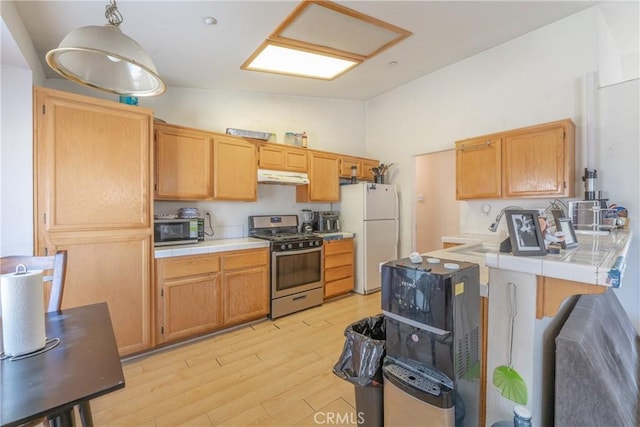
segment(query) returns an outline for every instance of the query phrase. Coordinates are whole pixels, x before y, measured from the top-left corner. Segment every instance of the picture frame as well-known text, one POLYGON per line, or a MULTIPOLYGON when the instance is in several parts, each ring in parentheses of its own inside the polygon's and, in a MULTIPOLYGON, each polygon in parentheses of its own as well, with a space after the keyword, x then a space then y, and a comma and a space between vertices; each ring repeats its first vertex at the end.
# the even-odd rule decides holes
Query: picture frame
POLYGON ((509 230, 509 235, 512 248, 512 253, 516 256, 537 256, 546 255, 547 252, 539 220, 539 215, 537 210, 506 210, 507 225, 509 230))
POLYGON ((564 239, 560 242, 562 249, 569 249, 577 247, 578 242, 576 236, 574 227, 571 218, 555 218, 556 230, 564 233, 564 239))

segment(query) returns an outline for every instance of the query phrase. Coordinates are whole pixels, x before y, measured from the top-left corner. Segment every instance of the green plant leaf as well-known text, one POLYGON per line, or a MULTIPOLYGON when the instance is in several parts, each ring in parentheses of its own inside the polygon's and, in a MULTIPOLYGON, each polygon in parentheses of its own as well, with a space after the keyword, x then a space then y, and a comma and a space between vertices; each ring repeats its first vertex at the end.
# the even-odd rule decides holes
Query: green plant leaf
POLYGON ((501 392, 502 396, 514 402, 525 406, 527 402, 527 389, 525 381, 522 378, 515 370, 507 366, 498 366, 493 373, 493 385, 501 392))

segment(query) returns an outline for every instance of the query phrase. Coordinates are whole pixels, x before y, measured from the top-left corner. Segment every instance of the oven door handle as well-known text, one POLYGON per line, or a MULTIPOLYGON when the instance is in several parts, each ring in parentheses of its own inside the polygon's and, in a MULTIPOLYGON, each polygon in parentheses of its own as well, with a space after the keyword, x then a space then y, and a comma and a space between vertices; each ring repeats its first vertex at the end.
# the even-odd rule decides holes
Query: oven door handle
POLYGON ((272 253, 276 256, 280 256, 289 254, 293 255, 297 255, 315 252, 320 251, 322 250, 322 246, 319 247, 306 249, 299 249, 293 250, 293 249, 286 251, 280 251, 282 252, 275 251, 272 253))

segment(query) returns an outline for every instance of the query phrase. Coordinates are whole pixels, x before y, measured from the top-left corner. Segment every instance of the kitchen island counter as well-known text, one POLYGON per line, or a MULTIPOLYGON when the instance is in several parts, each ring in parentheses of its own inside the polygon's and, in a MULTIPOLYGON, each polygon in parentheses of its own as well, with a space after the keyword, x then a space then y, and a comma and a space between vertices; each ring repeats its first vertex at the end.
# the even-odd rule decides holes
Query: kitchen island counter
POLYGON ((206 240, 197 244, 177 245, 158 247, 155 248, 155 259, 163 258, 221 252, 246 249, 265 248, 269 247, 270 242, 265 240, 248 237, 242 238, 206 240))

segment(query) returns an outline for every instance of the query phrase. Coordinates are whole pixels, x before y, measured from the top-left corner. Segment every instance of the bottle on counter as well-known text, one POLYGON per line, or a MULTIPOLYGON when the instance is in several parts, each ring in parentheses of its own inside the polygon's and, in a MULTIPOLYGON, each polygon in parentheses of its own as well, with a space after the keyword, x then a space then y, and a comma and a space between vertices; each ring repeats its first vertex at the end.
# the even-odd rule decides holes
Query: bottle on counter
POLYGON ((306 132, 303 132, 301 138, 301 144, 303 148, 307 148, 307 136, 306 132))
POLYGON ((516 406, 514 409, 514 427, 532 427, 531 419, 532 417, 530 411, 526 407, 522 406, 516 406))

